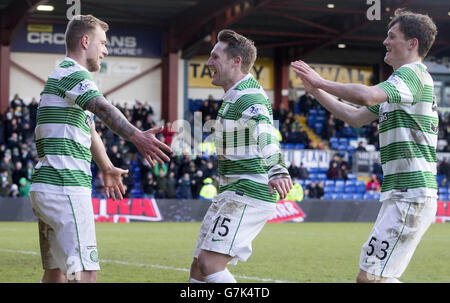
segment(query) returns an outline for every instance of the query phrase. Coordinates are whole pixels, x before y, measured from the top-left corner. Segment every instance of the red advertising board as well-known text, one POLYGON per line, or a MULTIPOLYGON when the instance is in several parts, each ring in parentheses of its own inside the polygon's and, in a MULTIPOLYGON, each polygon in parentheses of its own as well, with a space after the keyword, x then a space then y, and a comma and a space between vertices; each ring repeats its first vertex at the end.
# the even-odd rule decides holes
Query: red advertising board
POLYGON ((437 204, 437 209, 435 221, 437 223, 450 222, 450 201, 438 201, 437 204))
POLYGON ((276 207, 276 214, 267 222, 270 223, 289 221, 302 222, 306 216, 305 214, 297 204, 296 202, 292 201, 286 201, 282 200, 277 202, 276 207))
POLYGON ((92 198, 93 209, 96 222, 115 222, 146 221, 162 221, 162 217, 155 199, 145 198, 138 198, 118 200, 94 198, 92 198))

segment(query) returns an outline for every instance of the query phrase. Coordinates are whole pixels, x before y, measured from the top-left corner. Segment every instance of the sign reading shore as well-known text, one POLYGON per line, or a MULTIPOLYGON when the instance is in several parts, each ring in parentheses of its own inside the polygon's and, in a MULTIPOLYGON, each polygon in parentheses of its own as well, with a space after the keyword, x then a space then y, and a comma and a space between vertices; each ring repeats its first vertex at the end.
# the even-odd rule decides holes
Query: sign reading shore
MULTIPOLYGON (((141 28, 137 27, 117 27, 112 25, 107 32, 107 47, 110 56, 148 57, 157 58, 161 57, 162 53, 162 35, 161 31, 141 28)), ((25 24, 18 32, 11 44, 11 51, 27 52, 50 53, 65 53, 65 35, 66 25, 62 24, 25 24)))

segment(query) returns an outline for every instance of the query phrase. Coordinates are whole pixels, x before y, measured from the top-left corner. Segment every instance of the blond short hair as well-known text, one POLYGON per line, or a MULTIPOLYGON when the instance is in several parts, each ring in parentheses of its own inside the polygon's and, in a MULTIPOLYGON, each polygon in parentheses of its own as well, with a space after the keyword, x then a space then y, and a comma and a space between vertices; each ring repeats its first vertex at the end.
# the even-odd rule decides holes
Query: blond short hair
POLYGON ((68 24, 66 29, 65 36, 66 48, 68 51, 72 51, 76 49, 83 35, 91 33, 95 28, 99 26, 106 32, 109 28, 107 23, 91 15, 76 15, 68 24))

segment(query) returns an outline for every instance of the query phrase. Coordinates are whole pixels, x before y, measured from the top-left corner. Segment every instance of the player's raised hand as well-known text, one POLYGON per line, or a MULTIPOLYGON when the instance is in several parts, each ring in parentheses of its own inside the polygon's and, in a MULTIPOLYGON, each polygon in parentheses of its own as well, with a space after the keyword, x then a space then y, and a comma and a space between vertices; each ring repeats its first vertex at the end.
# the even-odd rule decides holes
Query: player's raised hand
POLYGON ((107 198, 111 198, 114 200, 123 200, 123 194, 125 194, 125 190, 122 181, 122 175, 127 174, 128 170, 121 169, 116 167, 113 167, 109 169, 102 172, 104 179, 104 185, 107 198))
POLYGON ((306 80, 312 87, 317 88, 321 88, 322 82, 323 80, 321 76, 316 72, 307 64, 301 60, 296 60, 298 61, 291 62, 291 66, 295 73, 304 81, 306 80))
POLYGON ((277 190, 279 194, 281 199, 284 199, 292 188, 293 187, 292 182, 290 176, 286 176, 269 181, 268 185, 270 190, 270 194, 273 195, 274 193, 274 189, 276 189, 277 190))
POLYGON ((161 164, 165 162, 169 162, 170 158, 163 152, 165 151, 171 153, 172 149, 161 141, 157 139, 155 135, 163 131, 163 126, 158 127, 150 129, 146 131, 141 132, 135 136, 133 136, 133 142, 136 146, 139 151, 145 158, 151 167, 154 167, 155 161, 161 164))

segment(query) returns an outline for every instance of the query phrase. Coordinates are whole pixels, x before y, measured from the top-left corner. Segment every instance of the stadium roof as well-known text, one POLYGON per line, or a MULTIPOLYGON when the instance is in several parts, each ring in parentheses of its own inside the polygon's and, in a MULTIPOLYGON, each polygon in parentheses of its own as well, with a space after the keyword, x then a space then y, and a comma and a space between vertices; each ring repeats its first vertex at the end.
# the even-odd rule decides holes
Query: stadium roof
MULTIPOLYGON (((138 25, 144 27, 160 29, 166 33, 165 49, 173 51, 182 50, 182 57, 187 58, 200 54, 208 54, 217 32, 224 28, 231 28, 254 40, 261 54, 272 54, 276 51, 281 51, 290 59, 298 58, 354 64, 379 63, 385 52, 382 43, 386 34, 387 24, 395 9, 399 7, 405 7, 411 10, 429 14, 437 24, 439 33, 436 41, 429 55, 439 58, 450 57, 450 2, 446 0, 371 0, 372 3, 381 3, 379 13, 380 20, 368 20, 367 12, 373 5, 366 4, 367 0, 126 0, 81 0, 81 14, 92 14, 114 26, 138 25)), ((29 3, 28 23, 67 23, 66 13, 70 5, 60 0, 43 1, 33 0, 0 0, 0 11, 8 10, 19 2, 29 3), (54 6, 54 12, 45 12, 33 10, 38 4, 50 4, 54 6)))

